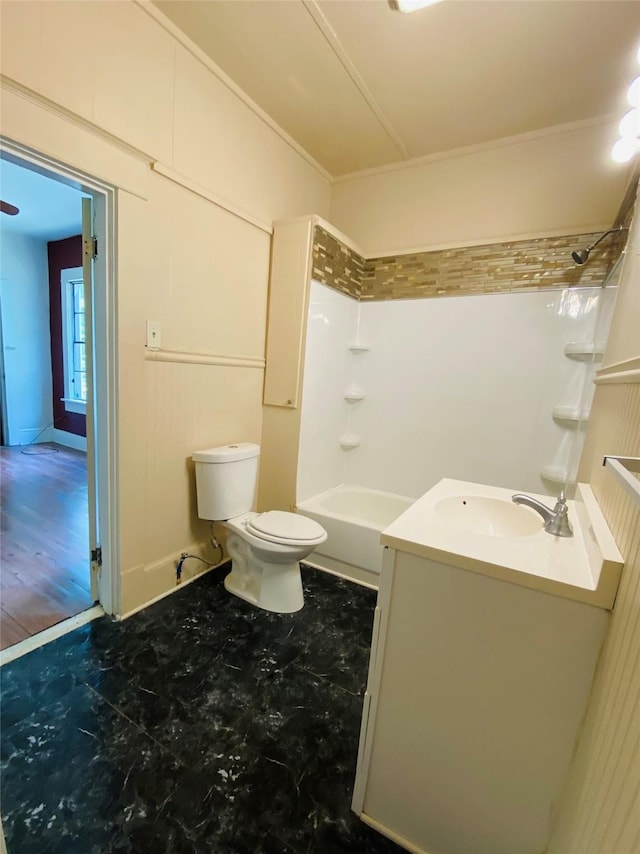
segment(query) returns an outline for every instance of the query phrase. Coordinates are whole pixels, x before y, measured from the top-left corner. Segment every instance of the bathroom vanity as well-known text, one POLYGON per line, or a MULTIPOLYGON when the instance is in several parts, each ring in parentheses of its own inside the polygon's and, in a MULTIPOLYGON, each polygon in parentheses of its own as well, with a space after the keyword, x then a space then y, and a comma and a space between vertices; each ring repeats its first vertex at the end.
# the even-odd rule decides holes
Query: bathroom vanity
POLYGON ((575 536, 565 539, 545 533, 541 517, 532 509, 510 503, 514 491, 445 479, 415 503, 383 532, 384 558, 373 635, 368 684, 365 696, 353 809, 365 821, 411 851, 429 854, 540 854, 544 851, 586 708, 595 669, 621 573, 622 560, 589 486, 581 485, 568 510, 575 536))

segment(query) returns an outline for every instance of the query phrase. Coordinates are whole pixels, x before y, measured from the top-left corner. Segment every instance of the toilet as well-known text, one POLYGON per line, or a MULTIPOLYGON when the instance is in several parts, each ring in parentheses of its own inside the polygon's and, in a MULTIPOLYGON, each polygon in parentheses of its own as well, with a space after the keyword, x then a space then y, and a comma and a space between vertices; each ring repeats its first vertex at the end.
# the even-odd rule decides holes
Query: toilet
POLYGON ((262 513, 252 512, 257 480, 260 446, 252 443, 238 443, 194 452, 192 458, 195 464, 198 514, 201 519, 221 522, 228 531, 226 546, 232 561, 232 570, 224 581, 227 591, 269 612, 290 613, 300 610, 304 602, 299 562, 328 537, 324 528, 313 520, 293 513, 275 510, 262 513))

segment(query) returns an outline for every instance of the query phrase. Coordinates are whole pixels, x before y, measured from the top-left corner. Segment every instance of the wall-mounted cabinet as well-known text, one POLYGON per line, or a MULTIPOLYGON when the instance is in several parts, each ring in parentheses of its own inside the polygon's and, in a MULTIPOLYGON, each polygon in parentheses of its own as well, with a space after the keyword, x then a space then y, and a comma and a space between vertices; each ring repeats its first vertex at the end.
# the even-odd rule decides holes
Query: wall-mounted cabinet
POLYGON ((314 217, 278 224, 274 229, 270 281, 264 395, 263 401, 266 405, 296 408, 299 400, 304 349, 305 318, 307 310, 313 243, 314 217))

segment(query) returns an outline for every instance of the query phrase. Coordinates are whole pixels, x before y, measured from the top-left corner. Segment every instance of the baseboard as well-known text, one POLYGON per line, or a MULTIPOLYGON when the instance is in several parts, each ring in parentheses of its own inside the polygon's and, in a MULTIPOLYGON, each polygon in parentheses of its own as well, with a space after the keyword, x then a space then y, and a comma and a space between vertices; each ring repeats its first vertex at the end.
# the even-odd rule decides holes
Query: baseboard
POLYGON ((69 448, 86 452, 87 448, 87 442, 86 437, 81 436, 55 428, 52 432, 51 441, 69 448))
MULTIPOLYGON (((121 611, 116 617, 123 620, 180 589, 208 572, 228 565, 231 560, 227 557, 217 563, 206 564, 193 558, 186 560, 182 566, 181 582, 177 584, 176 569, 181 553, 177 551, 166 555, 151 564, 136 566, 122 574, 121 581, 122 586, 121 611)), ((301 563, 374 590, 378 589, 378 575, 324 556, 312 554, 301 563)), ((207 541, 194 543, 181 550, 206 562, 211 559, 211 544, 207 541)))
POLYGON ((172 552, 147 565, 139 565, 123 573, 121 577, 121 610, 117 618, 125 619, 177 590, 211 570, 218 568, 228 563, 228 558, 215 562, 218 555, 214 550, 212 559, 212 545, 207 541, 199 543, 192 543, 180 551, 172 552), (186 559, 182 565, 181 578, 177 580, 177 567, 183 551, 192 557, 186 559))
POLYGON ((8 437, 14 439, 10 444, 22 446, 38 443, 42 443, 52 441, 53 430, 49 425, 44 427, 26 428, 21 428, 17 430, 7 430, 8 437), (15 441, 17 432, 18 438, 17 444, 15 441))

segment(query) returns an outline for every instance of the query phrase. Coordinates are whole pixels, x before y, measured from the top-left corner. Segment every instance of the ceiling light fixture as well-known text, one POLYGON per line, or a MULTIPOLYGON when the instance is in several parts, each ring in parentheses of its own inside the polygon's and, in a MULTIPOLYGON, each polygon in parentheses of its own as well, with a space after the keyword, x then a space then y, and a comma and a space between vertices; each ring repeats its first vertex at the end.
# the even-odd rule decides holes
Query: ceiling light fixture
POLYGON ((441 2, 441 0, 389 0, 391 7, 395 10, 404 13, 409 13, 414 12, 436 3, 441 2))
MULTIPOLYGON (((620 123, 619 128, 620 138, 613 147, 611 154, 614 161, 621 163, 630 161, 640 150, 640 74, 632 82, 628 90, 627 99, 632 109, 625 114, 620 123)), ((640 47, 637 56, 640 65, 640 47)))

